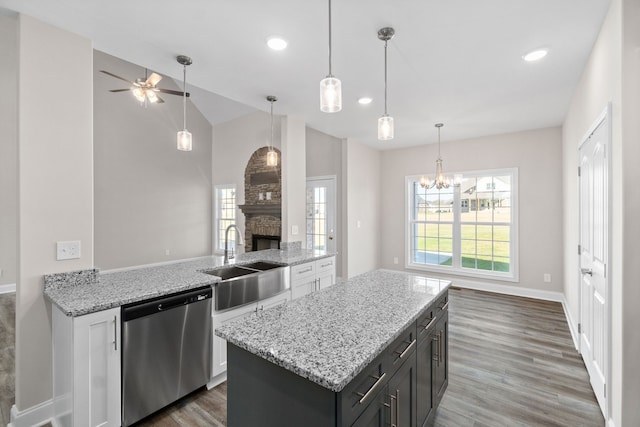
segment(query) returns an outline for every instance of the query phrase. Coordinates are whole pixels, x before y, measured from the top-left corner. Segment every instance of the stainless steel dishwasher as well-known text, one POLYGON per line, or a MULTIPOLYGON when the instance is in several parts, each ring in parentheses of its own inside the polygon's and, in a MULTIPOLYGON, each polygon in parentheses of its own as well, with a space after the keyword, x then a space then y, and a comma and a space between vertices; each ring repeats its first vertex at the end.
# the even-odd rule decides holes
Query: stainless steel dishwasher
POLYGON ((211 312, 212 290, 209 286, 127 305, 122 307, 122 425, 126 427, 136 422, 206 384, 210 378, 211 370, 212 326, 211 312))

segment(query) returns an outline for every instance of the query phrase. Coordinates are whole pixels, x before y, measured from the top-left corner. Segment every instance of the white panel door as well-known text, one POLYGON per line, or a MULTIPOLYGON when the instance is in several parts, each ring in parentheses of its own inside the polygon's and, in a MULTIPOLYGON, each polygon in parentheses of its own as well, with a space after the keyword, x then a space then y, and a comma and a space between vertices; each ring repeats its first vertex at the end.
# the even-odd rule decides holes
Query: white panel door
POLYGON ((306 249, 321 250, 331 252, 335 252, 336 246, 336 177, 317 177, 317 178, 307 178, 306 197, 306 249))
POLYGON ((580 164, 579 189, 580 265, 580 293, 581 297, 580 330, 580 349, 589 374, 592 386, 603 413, 606 414, 606 378, 608 362, 608 332, 609 328, 607 276, 608 250, 608 167, 607 152, 609 145, 609 129, 606 115, 585 142, 579 148, 580 164))

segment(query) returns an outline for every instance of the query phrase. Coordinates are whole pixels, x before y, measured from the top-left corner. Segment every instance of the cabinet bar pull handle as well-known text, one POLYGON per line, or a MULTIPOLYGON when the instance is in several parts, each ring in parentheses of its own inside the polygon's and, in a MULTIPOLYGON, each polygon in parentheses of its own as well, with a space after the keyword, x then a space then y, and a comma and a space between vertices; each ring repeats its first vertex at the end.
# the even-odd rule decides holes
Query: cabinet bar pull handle
POLYGON ((411 343, 407 343, 410 344, 405 348, 406 349, 402 352, 395 351, 396 354, 399 354, 398 359, 402 359, 410 350, 416 343, 416 339, 414 339, 411 343))
POLYGON ((447 302, 439 308, 443 311, 447 309, 449 304, 448 300, 447 302))
POLYGON ((359 404, 363 404, 363 403, 372 393, 374 389, 376 389, 379 384, 381 384, 386 376, 386 373, 383 373, 381 377, 376 377, 372 376, 372 378, 376 378, 377 380, 369 389, 366 393, 355 393, 359 396, 361 396, 361 399, 359 400, 359 404))
POLYGON ((396 427, 398 426, 394 423, 394 419, 397 421, 397 414, 398 410, 397 401, 395 404, 396 415, 394 418, 393 412, 394 401, 398 398, 397 397, 391 394, 389 394, 390 400, 390 406, 389 404, 390 412, 390 427, 396 427))
POLYGON ((322 268, 324 268, 332 265, 332 263, 330 262, 326 264, 322 264, 321 267, 322 268))
POLYGON ((400 398, 400 390, 398 389, 396 389, 396 427, 400 427, 399 420, 399 416, 400 398))
POLYGON ((114 350, 116 351, 118 350, 117 343, 117 316, 114 316, 114 321, 113 319, 114 325, 114 350))
POLYGON ((437 334, 431 339, 436 342, 436 346, 435 350, 436 354, 432 357, 432 360, 438 362, 439 360, 439 333, 435 333, 437 334))
POLYGON ((441 359, 442 345, 441 347, 443 337, 442 336, 442 331, 439 331, 438 333, 439 337, 438 344, 438 366, 440 365, 441 359))
POLYGON ((424 327, 424 331, 425 330, 429 329, 436 320, 438 318, 434 317, 430 319, 429 323, 426 326, 420 325, 424 327))
POLYGON ((298 273, 298 274, 302 274, 307 272, 311 272, 313 269, 313 267, 310 267, 304 270, 300 270, 298 273))

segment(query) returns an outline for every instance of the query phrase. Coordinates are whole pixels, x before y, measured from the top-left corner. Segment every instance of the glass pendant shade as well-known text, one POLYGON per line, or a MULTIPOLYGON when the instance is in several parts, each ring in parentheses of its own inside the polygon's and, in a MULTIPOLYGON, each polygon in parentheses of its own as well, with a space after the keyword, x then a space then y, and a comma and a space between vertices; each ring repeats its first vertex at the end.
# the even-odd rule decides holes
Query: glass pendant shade
POLYGON ((384 115, 378 119, 378 140, 390 140, 394 138, 394 120, 392 116, 384 115))
POLYGON ((330 113, 342 111, 342 99, 341 82, 339 79, 332 76, 328 76, 320 82, 320 107, 322 112, 330 113))
POLYGON ((192 151, 192 134, 188 130, 184 129, 184 130, 177 132, 177 149, 181 151, 192 151))
POLYGON ((420 186, 423 188, 429 188, 430 186, 430 181, 428 177, 424 176, 420 176, 419 181, 420 186))
POLYGON ((278 158, 277 153, 276 151, 268 151, 266 160, 267 166, 273 167, 277 166, 278 162, 278 158))

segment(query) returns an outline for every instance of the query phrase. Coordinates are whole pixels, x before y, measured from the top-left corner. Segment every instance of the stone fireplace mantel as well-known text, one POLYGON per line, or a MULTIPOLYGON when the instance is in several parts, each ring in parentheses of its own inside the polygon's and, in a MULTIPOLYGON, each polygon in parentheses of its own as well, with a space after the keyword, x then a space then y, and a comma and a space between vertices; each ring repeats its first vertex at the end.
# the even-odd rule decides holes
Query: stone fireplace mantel
POLYGON ((252 204, 238 205, 238 207, 243 213, 247 217, 251 216, 266 215, 273 216, 281 219, 281 204, 279 201, 278 203, 262 204, 252 204))

